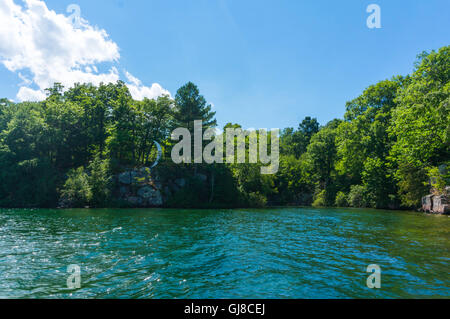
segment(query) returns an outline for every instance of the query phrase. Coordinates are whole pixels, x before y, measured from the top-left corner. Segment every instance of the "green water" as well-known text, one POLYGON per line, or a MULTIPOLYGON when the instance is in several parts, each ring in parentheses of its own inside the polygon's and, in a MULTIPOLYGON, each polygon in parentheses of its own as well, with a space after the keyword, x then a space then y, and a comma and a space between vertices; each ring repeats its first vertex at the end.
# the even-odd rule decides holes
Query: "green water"
POLYGON ((450 297, 450 218, 445 216, 432 216, 411 212, 341 209, 281 208, 261 210, 13 210, 0 209, 0 297, 5 298, 256 298, 385 298, 450 297), (381 268, 381 289, 369 289, 366 285, 366 266, 377 263, 381 268), (81 288, 72 290, 67 287, 67 267, 72 264, 79 265, 81 270, 81 288))

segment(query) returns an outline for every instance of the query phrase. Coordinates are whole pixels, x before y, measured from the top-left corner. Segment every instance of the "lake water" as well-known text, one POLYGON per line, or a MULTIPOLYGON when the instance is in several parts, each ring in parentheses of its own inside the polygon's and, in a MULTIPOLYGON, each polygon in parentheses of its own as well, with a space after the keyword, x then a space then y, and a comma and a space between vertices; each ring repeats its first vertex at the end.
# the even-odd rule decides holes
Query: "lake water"
POLYGON ((431 216, 413 212, 346 209, 281 208, 258 210, 71 210, 0 210, 0 298, 332 298, 381 298, 450 297, 450 218, 445 216, 431 216), (367 274, 366 269, 370 263, 381 266, 381 289, 369 289, 366 285, 367 274), (78 290, 67 288, 68 266, 73 264, 80 266, 81 286, 78 290))

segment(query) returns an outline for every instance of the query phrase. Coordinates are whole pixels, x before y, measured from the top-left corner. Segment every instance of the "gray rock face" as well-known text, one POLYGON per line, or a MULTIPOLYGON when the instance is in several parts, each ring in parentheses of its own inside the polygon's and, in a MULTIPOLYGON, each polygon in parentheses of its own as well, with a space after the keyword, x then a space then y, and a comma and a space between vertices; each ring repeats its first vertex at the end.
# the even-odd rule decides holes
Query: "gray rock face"
POLYGON ((137 177, 137 172, 135 171, 126 171, 128 172, 121 173, 118 178, 119 178, 119 182, 123 184, 128 185, 132 184, 135 180, 136 175, 137 177))
POLYGON ((433 195, 428 195, 422 198, 422 208, 424 212, 426 212, 431 213, 433 208, 433 195))
POLYGON ((437 196, 433 195, 428 195, 422 198, 422 209, 423 211, 428 213, 443 214, 450 214, 450 202, 448 196, 444 195, 437 196))
POLYGON ((125 185, 129 185, 135 183, 140 183, 149 179, 151 179, 150 173, 150 169, 145 167, 135 170, 127 171, 120 174, 119 174, 118 178, 120 183, 125 185))
POLYGON ((163 202, 162 196, 160 191, 148 186, 147 186, 140 188, 137 193, 140 198, 142 198, 143 201, 146 205, 151 206, 160 206, 164 203, 163 202))
POLYGON ((439 214, 446 214, 450 213, 450 207, 449 202, 446 196, 442 195, 440 196, 434 196, 433 199, 433 212, 439 214))
POLYGON ((154 191, 154 189, 153 188, 148 186, 144 186, 137 191, 137 195, 140 197, 141 197, 146 200, 151 197, 154 191))
POLYGON ((134 207, 148 207, 163 206, 163 198, 160 190, 163 186, 161 182, 152 178, 149 168, 144 167, 144 168, 137 169, 124 172, 118 175, 120 198, 127 202, 134 207))
POLYGON ((155 190, 152 195, 148 200, 148 205, 151 206, 159 206, 163 205, 163 198, 160 191, 159 190, 155 190))

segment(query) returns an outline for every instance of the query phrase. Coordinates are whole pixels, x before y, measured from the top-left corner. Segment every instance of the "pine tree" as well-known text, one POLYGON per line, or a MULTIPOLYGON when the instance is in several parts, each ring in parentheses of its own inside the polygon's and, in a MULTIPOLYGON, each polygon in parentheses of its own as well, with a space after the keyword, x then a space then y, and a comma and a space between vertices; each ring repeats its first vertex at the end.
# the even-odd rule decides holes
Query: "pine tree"
MULTIPOLYGON (((187 128, 191 135, 191 156, 194 156, 194 121, 198 120, 202 120, 202 134, 209 128, 214 128, 217 124, 215 117, 216 113, 211 111, 211 105, 207 104, 205 98, 200 94, 197 86, 191 82, 189 82, 178 89, 175 99, 175 107, 173 115, 173 129, 180 128, 187 128)), ((189 166, 194 169, 194 174, 198 173, 197 172, 198 165, 189 166)), ((206 142, 204 140, 201 145, 204 146, 206 142)))
POLYGON ((215 117, 216 113, 211 111, 211 105, 207 104, 205 98, 200 94, 197 86, 191 82, 189 82, 178 89, 175 99, 174 122, 174 128, 181 127, 187 128, 193 135, 194 129, 194 120, 202 120, 203 130, 216 126, 217 124, 215 117))

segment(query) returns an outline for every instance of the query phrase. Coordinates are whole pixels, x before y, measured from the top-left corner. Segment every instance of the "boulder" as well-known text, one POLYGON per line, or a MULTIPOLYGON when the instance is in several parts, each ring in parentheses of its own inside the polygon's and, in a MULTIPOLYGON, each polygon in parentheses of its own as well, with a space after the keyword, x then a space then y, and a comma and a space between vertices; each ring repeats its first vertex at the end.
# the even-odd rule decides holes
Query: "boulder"
POLYGON ((149 186, 144 186, 138 190, 137 194, 142 200, 145 206, 160 206, 164 203, 163 202, 162 196, 160 191, 153 188, 149 186))
POLYGON ((450 214, 450 201, 448 196, 446 195, 428 195, 422 198, 422 209, 423 211, 428 213, 443 214, 450 214))
POLYGON ((148 186, 144 186, 137 191, 137 195, 145 200, 146 200, 151 197, 154 190, 152 187, 148 186))
POLYGON ((150 198, 148 198, 148 205, 151 206, 162 206, 163 204, 163 199, 160 191, 155 189, 150 198))
POLYGON ((129 185, 135 183, 141 184, 146 182, 151 179, 150 170, 149 168, 145 167, 134 170, 132 170, 121 173, 118 177, 120 183, 122 184, 129 185))
POLYGON ((434 213, 441 214, 449 214, 450 212, 450 205, 448 198, 444 195, 440 195, 442 196, 434 196, 433 199, 433 206, 432 210, 434 213))
POLYGON ((129 171, 119 174, 118 178, 120 183, 127 185, 129 185, 131 184, 135 181, 135 177, 137 177, 137 172, 135 171, 129 171))
MULTIPOLYGON (((117 175, 118 184, 117 187, 117 192, 121 200, 128 202, 133 207, 162 206, 164 200, 161 191, 165 186, 161 180, 157 179, 158 177, 151 174, 150 168, 146 167, 138 168, 129 170, 117 175)), ((181 178, 178 181, 179 184, 184 186, 187 182, 181 178)))
POLYGON ((431 213, 433 210, 433 195, 428 195, 422 198, 422 210, 425 212, 431 213))
POLYGON ((152 177, 150 169, 151 168, 145 167, 138 169, 138 173, 137 178, 141 179, 145 182, 147 182, 152 179, 152 177))

